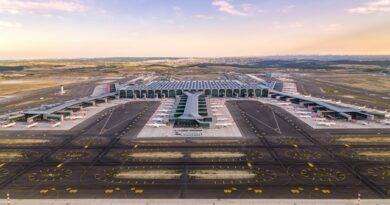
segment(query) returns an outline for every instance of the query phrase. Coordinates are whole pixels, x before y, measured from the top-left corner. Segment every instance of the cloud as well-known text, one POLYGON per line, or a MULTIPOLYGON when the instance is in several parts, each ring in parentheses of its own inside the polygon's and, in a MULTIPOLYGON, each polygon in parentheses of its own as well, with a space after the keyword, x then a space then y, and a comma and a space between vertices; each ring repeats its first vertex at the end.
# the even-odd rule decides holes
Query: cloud
POLYGON ((207 20, 211 20, 215 18, 212 16, 201 14, 197 14, 193 16, 194 18, 198 19, 207 20))
POLYGON ((333 24, 332 24, 321 26, 322 30, 326 32, 337 32, 343 29, 343 26, 341 24, 335 23, 333 24))
POLYGON ((16 22, 0 21, 0 28, 21 28, 22 26, 22 24, 17 22, 16 22))
POLYGON ((293 10, 296 6, 294 5, 289 5, 279 10, 280 13, 282 13, 286 14, 293 10))
POLYGON ((176 22, 172 19, 165 19, 163 22, 167 24, 174 25, 175 23, 176 22))
POLYGON ((368 14, 384 12, 390 12, 390 0, 373 0, 371 1, 366 3, 360 6, 353 8, 349 9, 348 12, 354 14, 368 14))
POLYGON ((175 14, 175 15, 180 16, 182 15, 182 11, 181 7, 175 6, 172 7, 172 8, 175 14))
POLYGON ((213 0, 212 5, 216 6, 217 7, 219 11, 227 13, 231 15, 238 16, 244 16, 249 15, 243 11, 241 11, 237 9, 229 2, 225 0, 213 0))
POLYGON ((52 18, 54 16, 51 14, 43 14, 42 16, 46 18, 52 18))
POLYGON ((291 23, 287 26, 290 28, 300 28, 304 27, 304 24, 300 22, 295 22, 291 23))
POLYGON ((273 22, 273 28, 278 29, 297 29, 305 27, 303 26, 305 25, 301 22, 295 22, 285 23, 281 23, 277 21, 275 22, 273 22))
POLYGON ((262 13, 265 11, 263 10, 258 8, 254 5, 253 4, 245 3, 246 4, 242 4, 241 7, 242 11, 246 13, 247 14, 262 13))
POLYGON ((71 0, 67 1, 63 0, 48 0, 44 1, 28 0, 0 0, 0 12, 5 12, 14 14, 19 13, 27 12, 32 13, 44 13, 57 11, 66 12, 83 12, 87 10, 86 6, 76 1, 71 0))

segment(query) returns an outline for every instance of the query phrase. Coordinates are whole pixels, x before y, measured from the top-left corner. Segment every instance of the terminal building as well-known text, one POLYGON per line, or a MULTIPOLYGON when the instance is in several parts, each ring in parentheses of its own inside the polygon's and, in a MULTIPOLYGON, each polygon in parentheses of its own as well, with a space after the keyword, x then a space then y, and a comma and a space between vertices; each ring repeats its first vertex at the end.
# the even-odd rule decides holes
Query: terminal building
POLYGON ((208 107, 206 102, 205 95, 200 92, 184 92, 179 98, 178 96, 175 105, 175 109, 173 109, 173 112, 170 117, 170 121, 175 125, 173 126, 182 127, 196 127, 209 128, 212 122, 212 118, 208 112, 208 107))
POLYGON ((124 86, 118 89, 120 98, 172 98, 183 95, 183 93, 188 92, 200 92, 208 97, 268 97, 268 89, 266 86, 259 84, 251 84, 243 83, 239 81, 231 81, 225 80, 227 81, 154 81, 150 83, 142 85, 130 85, 124 86))
POLYGON ((349 121, 354 120, 373 120, 375 116, 380 117, 378 114, 365 112, 361 110, 353 108, 345 107, 332 104, 317 100, 311 99, 301 96, 281 92, 275 91, 270 92, 270 97, 279 99, 283 101, 289 101, 296 104, 299 104, 310 109, 311 110, 322 116, 333 119, 341 119, 349 121))
MULTIPOLYGON (((9 116, 8 117, 7 121, 24 121, 31 122, 41 120, 51 120, 62 121, 66 117, 71 115, 84 107, 92 106, 97 103, 106 102, 110 99, 121 98, 176 98, 176 97, 192 99, 194 97, 188 93, 200 93, 200 95, 194 95, 199 99, 206 97, 268 97, 268 89, 266 86, 259 84, 249 84, 238 81, 153 81, 146 84, 140 84, 122 85, 110 84, 106 88, 104 93, 98 95, 67 101, 63 103, 42 106, 37 108, 29 109, 15 115, 9 116)), ((188 117, 192 106, 189 106, 188 110, 183 115, 177 122, 177 124, 183 124, 188 117)), ((199 126, 209 126, 201 123, 203 121, 207 121, 207 118, 202 119, 195 115, 194 115, 199 126)), ((200 114, 198 115, 203 116, 203 108, 199 108, 200 114)), ((202 102, 199 101, 198 105, 201 106, 202 102)))
POLYGON ((63 118, 70 116, 86 107, 93 106, 100 103, 106 103, 110 100, 115 99, 117 96, 116 92, 110 86, 110 90, 115 92, 104 93, 100 95, 95 96, 91 96, 72 100, 62 103, 47 105, 43 105, 39 107, 25 110, 17 114, 10 115, 6 120, 11 122, 18 121, 26 121, 27 123, 31 123, 35 121, 49 120, 62 121, 65 119, 63 118))

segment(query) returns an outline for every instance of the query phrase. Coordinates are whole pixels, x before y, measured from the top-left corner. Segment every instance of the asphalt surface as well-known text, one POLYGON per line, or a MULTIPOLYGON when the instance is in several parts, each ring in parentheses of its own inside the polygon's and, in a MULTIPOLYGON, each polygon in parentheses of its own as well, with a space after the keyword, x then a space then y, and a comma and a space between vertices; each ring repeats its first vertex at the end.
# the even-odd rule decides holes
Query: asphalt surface
POLYGON ((371 108, 375 108, 379 109, 384 110, 390 109, 390 94, 385 92, 375 92, 358 88, 351 87, 334 83, 328 82, 317 81, 312 79, 299 78, 296 82, 298 92, 307 95, 311 95, 316 97, 341 100, 343 102, 353 104, 358 104, 361 106, 366 106, 371 108), (338 91, 334 93, 328 93, 324 92, 325 87, 326 88, 334 89, 338 91), (387 96, 387 99, 382 98, 387 96))
MULTIPOLYGON (((336 133, 313 130, 281 109, 254 101, 228 101, 227 105, 234 119, 238 124, 244 137, 240 139, 217 138, 202 138, 136 139, 137 135, 158 106, 159 102, 133 102, 106 110, 69 131, 63 132, 0 132, 0 139, 21 138, 47 139, 44 144, 36 145, 12 146, 0 143, 0 151, 22 151, 26 154, 16 160, 2 161, 0 169, 0 194, 10 193, 11 198, 188 198, 272 198, 326 199, 333 198, 354 199, 360 192, 361 198, 389 198, 390 177, 389 175, 390 163, 382 158, 364 158, 354 154, 358 149, 379 150, 389 150, 388 146, 371 144, 346 145, 338 143, 336 138, 340 135, 349 134, 349 129, 336 133), (138 171, 172 171, 179 174, 178 178, 164 179, 130 179, 114 177, 121 171, 138 171), (243 178, 203 179, 195 177, 192 173, 202 170, 247 172, 255 174, 253 178, 243 178), (179 153, 179 157, 154 158, 134 157, 134 153, 157 153, 179 153), (194 153, 222 153, 236 153, 237 157, 194 157, 194 153)), ((375 130, 375 135, 379 131, 384 135, 389 132, 385 130, 375 130)), ((366 129, 365 134, 372 134, 372 131, 366 129)))

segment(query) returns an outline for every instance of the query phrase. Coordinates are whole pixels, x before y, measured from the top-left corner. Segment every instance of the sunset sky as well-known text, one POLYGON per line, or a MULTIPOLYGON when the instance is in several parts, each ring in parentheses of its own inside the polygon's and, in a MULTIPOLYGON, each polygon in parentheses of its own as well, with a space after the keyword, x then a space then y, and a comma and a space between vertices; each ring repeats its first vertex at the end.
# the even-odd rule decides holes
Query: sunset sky
POLYGON ((215 56, 249 56, 307 54, 390 54, 390 0, 192 0, 0 0, 0 59, 39 58, 107 57, 118 56, 196 56, 200 57, 215 56))

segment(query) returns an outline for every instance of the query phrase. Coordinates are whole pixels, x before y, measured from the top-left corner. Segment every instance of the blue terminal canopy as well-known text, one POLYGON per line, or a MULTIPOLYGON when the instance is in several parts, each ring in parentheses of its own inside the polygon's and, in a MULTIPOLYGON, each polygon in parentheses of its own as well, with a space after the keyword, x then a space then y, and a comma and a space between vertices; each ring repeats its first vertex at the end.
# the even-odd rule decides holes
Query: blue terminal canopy
POLYGON ((125 87, 125 89, 136 90, 190 90, 223 89, 267 89, 267 87, 263 85, 259 84, 251 84, 243 83, 239 81, 235 80, 227 80, 223 81, 218 81, 154 81, 148 84, 144 85, 130 85, 125 87))

